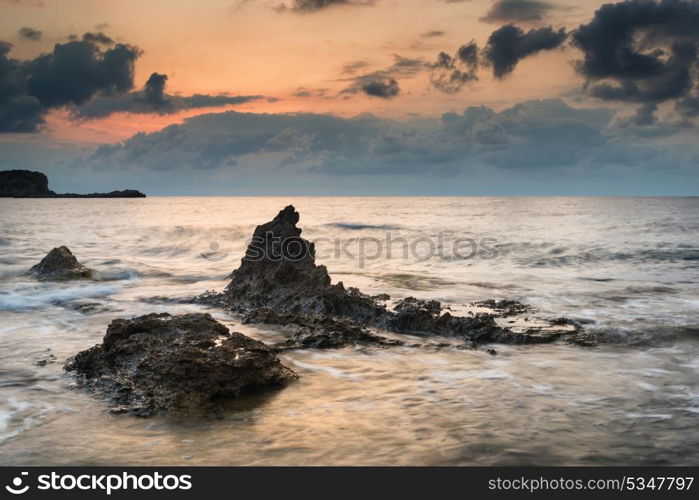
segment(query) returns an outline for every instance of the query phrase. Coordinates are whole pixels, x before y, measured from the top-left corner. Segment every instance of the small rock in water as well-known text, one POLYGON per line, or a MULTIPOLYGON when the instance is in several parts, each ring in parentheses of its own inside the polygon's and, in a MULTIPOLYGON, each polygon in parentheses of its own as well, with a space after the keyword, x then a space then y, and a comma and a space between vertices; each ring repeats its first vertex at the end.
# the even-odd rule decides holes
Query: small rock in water
POLYGON ((34 363, 36 365, 34 366, 43 367, 49 364, 57 362, 56 361, 56 356, 52 354, 48 354, 46 357, 39 360, 34 363))
POLYGON ((87 279, 91 279, 93 274, 91 270, 80 264, 70 250, 65 246, 61 246, 53 249, 37 264, 30 269, 29 273, 44 281, 61 281, 87 279))
POLYGON ((219 400, 266 388, 284 386, 296 378, 294 372, 282 365, 272 350, 267 345, 237 332, 233 332, 207 314, 194 313, 177 316, 164 313, 147 315, 127 320, 117 319, 110 324, 102 343, 75 355, 64 365, 67 371, 75 373, 80 384, 108 398, 112 405, 111 411, 117 413, 127 412, 139 416, 150 416, 160 412, 183 414, 202 414, 214 409, 219 400))

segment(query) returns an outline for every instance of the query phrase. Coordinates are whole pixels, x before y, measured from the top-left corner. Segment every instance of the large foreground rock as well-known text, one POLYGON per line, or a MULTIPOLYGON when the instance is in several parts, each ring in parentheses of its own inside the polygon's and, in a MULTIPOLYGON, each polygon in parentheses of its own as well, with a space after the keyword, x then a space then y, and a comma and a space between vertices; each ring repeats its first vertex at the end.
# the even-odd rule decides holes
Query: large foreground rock
POLYGON ((231 281, 223 294, 222 300, 232 308, 244 311, 254 308, 262 307, 299 314, 348 317, 361 322, 374 322, 385 315, 385 307, 354 289, 346 290, 342 283, 333 284, 325 266, 315 264, 315 245, 301 237, 302 230, 296 226, 300 217, 293 206, 288 205, 273 220, 256 228, 249 246, 239 268, 231 273, 231 281))
POLYGON ((214 408, 220 400, 267 388, 284 386, 297 377, 291 370, 282 365, 272 350, 265 344, 228 329, 207 314, 188 314, 176 316, 163 313, 147 315, 128 320, 117 319, 110 324, 102 343, 79 353, 66 363, 65 369, 76 374, 81 384, 108 398, 114 412, 127 412, 140 416, 149 416, 159 412, 182 414, 200 414, 214 408))
POLYGON ((58 281, 88 279, 92 277, 92 270, 80 264, 70 250, 65 246, 61 246, 53 249, 37 264, 31 268, 29 272, 41 280, 50 281, 58 281))
POLYGON ((518 344, 551 342, 573 333, 574 328, 562 325, 545 325, 539 329, 523 328, 518 330, 497 324, 496 318, 529 311, 525 305, 512 301, 492 302, 491 313, 481 312, 468 316, 456 316, 445 310, 439 302, 421 300, 409 297, 395 304, 391 310, 385 306, 386 296, 371 297, 354 288, 345 288, 342 282, 333 284, 325 266, 315 264, 315 245, 301 237, 302 230, 297 227, 299 215, 292 205, 286 207, 271 221, 256 228, 253 237, 239 268, 232 273, 230 283, 222 293, 208 292, 197 298, 196 302, 229 309, 244 315, 245 321, 285 326, 290 337, 277 348, 332 347, 353 344, 397 345, 401 343, 370 332, 368 328, 414 335, 436 335, 459 338, 472 344, 493 342, 518 344))

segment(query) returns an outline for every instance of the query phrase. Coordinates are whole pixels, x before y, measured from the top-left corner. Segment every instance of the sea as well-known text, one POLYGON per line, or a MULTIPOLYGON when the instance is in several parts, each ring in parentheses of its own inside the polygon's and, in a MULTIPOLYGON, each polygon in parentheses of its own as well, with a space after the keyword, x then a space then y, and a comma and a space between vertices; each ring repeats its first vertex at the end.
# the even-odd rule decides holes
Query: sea
POLYGON ((0 199, 0 465, 699 465, 699 198, 519 197, 151 197, 144 199, 0 199), (143 417, 109 413, 107 403, 80 389, 62 367, 68 357, 101 341, 111 320, 156 312, 208 312, 231 329, 269 343, 283 339, 283 332, 271 326, 243 325, 236 315, 179 300, 226 287, 229 275, 238 265, 256 225, 269 221, 289 203, 297 208, 304 237, 315 242, 317 262, 326 266, 332 278, 371 294, 387 293, 395 300, 410 296, 439 300, 454 310, 484 299, 515 299, 533 306, 542 317, 574 317, 605 340, 596 348, 559 344, 496 347, 496 357, 481 349, 352 348, 293 351, 280 355, 282 362, 298 373, 300 379, 284 389, 235 399, 220 412, 203 418, 143 417), (97 272, 94 281, 51 283, 37 281, 26 272, 53 248, 66 244, 80 261, 97 272))

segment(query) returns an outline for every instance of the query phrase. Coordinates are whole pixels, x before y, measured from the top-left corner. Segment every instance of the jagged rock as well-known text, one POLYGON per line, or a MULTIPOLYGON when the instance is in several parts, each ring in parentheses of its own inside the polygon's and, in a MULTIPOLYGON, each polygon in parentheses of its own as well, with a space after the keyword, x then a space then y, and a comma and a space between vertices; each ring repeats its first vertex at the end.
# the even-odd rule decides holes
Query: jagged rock
POLYGON ((300 217, 292 205, 286 207, 271 221, 256 228, 253 237, 239 268, 231 273, 231 281, 223 293, 223 301, 233 308, 241 310, 262 307, 301 314, 311 314, 349 317, 359 321, 367 322, 378 316, 385 314, 385 306, 377 304, 375 300, 354 289, 346 290, 341 282, 333 286, 325 266, 315 264, 315 248, 313 243, 301 238, 302 229, 295 227, 300 217))
POLYGON ((219 400, 270 387, 283 387, 296 378, 295 374, 283 365, 267 345, 237 332, 233 332, 207 314, 188 314, 176 316, 163 313, 146 315, 132 319, 117 319, 110 324, 102 343, 79 353, 68 360, 64 368, 77 376, 80 384, 108 398, 114 412, 126 412, 140 416, 148 416, 161 412, 184 414, 199 414, 213 409, 219 400))
POLYGON ((367 326, 400 333, 457 337, 473 344, 489 342, 512 343, 532 343, 551 342, 569 333, 565 328, 551 329, 544 331, 531 328, 520 331, 498 325, 494 319, 530 311, 529 306, 515 301, 485 301, 477 305, 492 309, 493 313, 481 313, 466 317, 459 317, 443 311, 440 303, 434 300, 426 301, 410 297, 398 302, 393 310, 389 310, 383 302, 391 298, 385 295, 369 296, 354 288, 345 288, 341 282, 333 285, 325 266, 315 264, 315 245, 301 237, 298 212, 291 205, 286 207, 271 221, 256 228, 253 237, 239 268, 231 273, 231 282, 222 293, 207 292, 193 301, 215 307, 222 307, 245 315, 245 321, 289 326, 291 336, 287 341, 279 344, 278 348, 337 347, 353 343, 374 343, 380 345, 396 345, 396 343, 368 331, 367 326))
POLYGON ((61 246, 53 249, 37 264, 28 271, 40 280, 51 281, 58 281, 88 279, 92 279, 92 271, 79 263, 69 249, 65 246, 61 246))

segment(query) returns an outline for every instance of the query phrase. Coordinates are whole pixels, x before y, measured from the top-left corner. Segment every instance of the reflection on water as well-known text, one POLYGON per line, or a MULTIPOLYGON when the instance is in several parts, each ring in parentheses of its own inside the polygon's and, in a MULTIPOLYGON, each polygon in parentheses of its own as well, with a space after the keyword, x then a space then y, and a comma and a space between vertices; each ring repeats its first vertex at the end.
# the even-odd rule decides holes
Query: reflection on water
MULTIPOLYGON (((143 200, 0 200, 0 464, 515 464, 699 464, 698 251, 699 199, 490 198, 151 198, 143 200), (590 349, 561 345, 498 347, 497 357, 481 351, 363 348, 285 353, 282 361, 300 374, 300 380, 283 390, 232 401, 224 413, 206 420, 139 419, 105 412, 106 404, 74 389, 60 368, 65 358, 99 341, 112 318, 148 313, 196 311, 198 306, 171 303, 157 298, 182 297, 225 286, 227 274, 236 267, 255 224, 267 221, 290 201, 300 210, 305 237, 319 240, 319 251, 334 278, 372 293, 436 298, 456 307, 471 300, 505 296, 529 302, 548 314, 586 319, 617 342, 613 345, 590 349), (321 248, 328 240, 379 237, 386 232, 409 239, 445 232, 469 238, 496 237, 499 254, 497 260, 403 259, 399 253, 358 266, 357 260, 321 248), (100 271, 100 282, 40 284, 20 275, 55 245, 66 244, 83 263, 100 271)), ((222 311, 211 312, 231 328, 270 343, 281 335, 271 327, 252 327, 222 311)))

